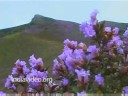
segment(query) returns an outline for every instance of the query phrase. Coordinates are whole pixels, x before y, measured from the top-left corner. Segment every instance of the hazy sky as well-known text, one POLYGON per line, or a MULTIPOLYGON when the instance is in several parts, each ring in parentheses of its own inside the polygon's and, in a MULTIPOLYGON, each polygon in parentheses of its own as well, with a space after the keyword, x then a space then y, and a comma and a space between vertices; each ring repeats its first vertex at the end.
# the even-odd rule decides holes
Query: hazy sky
POLYGON ((100 13, 98 15, 98 21, 105 20, 128 23, 128 0, 0 0, 0 29, 7 28, 20 25, 27 23, 29 23, 35 14, 38 14, 49 17, 62 20, 72 21, 80 23, 84 21, 89 19, 90 14, 94 9, 98 9, 100 13))

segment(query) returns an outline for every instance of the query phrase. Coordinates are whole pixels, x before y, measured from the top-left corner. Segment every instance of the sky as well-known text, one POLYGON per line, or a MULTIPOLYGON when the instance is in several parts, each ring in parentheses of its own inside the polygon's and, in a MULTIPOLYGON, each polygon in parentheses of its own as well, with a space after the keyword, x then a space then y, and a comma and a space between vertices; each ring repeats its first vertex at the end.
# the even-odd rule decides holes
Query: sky
POLYGON ((105 20, 118 22, 127 23, 128 23, 128 0, 0 0, 0 29, 8 28, 21 25, 24 24, 29 23, 34 16, 35 14, 39 14, 43 16, 50 17, 56 19, 62 20, 71 21, 79 23, 89 20, 90 13, 95 9, 96 9, 100 12, 99 13, 97 17, 99 21, 105 20))

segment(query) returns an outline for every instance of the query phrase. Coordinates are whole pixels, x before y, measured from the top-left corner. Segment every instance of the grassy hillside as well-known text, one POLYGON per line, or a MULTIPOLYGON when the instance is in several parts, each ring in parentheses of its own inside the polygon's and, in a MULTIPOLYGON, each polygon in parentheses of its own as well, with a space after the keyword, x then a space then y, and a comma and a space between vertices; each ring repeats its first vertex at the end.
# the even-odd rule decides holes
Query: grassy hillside
MULTIPOLYGON (((12 67, 13 67, 16 60, 20 58, 22 60, 28 61, 30 55, 35 54, 36 57, 42 57, 44 62, 46 66, 50 65, 52 65, 52 61, 55 57, 61 53, 63 48, 63 44, 59 42, 55 41, 53 41, 37 38, 36 36, 26 35, 19 33, 18 33, 11 35, 6 35, 8 36, 4 37, 4 41, 3 39, 0 43, 1 48, 0 46, 0 90, 5 90, 4 85, 5 80, 10 73, 11 73, 12 67)), ((51 67, 53 66, 50 66, 50 71, 51 69, 51 67)))

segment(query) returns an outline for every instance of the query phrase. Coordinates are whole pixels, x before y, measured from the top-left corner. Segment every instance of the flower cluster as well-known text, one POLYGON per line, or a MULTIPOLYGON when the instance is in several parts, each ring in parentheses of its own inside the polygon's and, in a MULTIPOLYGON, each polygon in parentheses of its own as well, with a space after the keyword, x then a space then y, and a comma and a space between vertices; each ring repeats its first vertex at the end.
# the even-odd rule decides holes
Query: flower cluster
POLYGON ((37 59, 33 56, 35 55, 31 55, 29 60, 30 68, 28 68, 25 61, 20 61, 19 58, 16 62, 14 67, 13 67, 11 75, 9 75, 6 81, 5 86, 6 88, 11 89, 15 92, 18 92, 18 86, 22 85, 22 88, 23 86, 25 90, 23 91, 28 92, 40 92, 45 90, 45 86, 46 87, 48 82, 42 82, 38 80, 43 80, 43 79, 48 77, 48 72, 44 66, 42 59, 43 58, 39 58, 37 59), (14 81, 14 78, 25 78, 27 79, 36 78, 37 81, 21 82, 14 81), (28 86, 27 88, 25 87, 28 86))
POLYGON ((12 75, 22 76, 26 77, 26 76, 29 72, 30 71, 26 66, 26 62, 25 61, 21 61, 18 59, 15 64, 15 66, 12 71, 12 75))
POLYGON ((89 22, 83 22, 80 26, 80 30, 83 31, 83 32, 86 38, 87 37, 92 37, 96 36, 96 31, 95 31, 93 26, 95 26, 97 22, 97 18, 96 17, 99 12, 97 11, 99 10, 93 10, 95 11, 91 13, 90 18, 91 18, 89 22))

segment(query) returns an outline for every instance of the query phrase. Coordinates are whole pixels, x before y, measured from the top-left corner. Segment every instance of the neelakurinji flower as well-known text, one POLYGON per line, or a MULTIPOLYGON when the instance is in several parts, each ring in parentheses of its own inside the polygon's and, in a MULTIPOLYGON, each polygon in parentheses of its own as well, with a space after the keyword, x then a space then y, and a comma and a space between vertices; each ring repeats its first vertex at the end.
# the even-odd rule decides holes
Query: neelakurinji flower
POLYGON ((77 67, 78 68, 84 66, 86 62, 86 57, 83 50, 81 49, 75 49, 73 53, 71 54, 73 55, 67 56, 67 57, 65 61, 66 66, 67 65, 69 72, 73 73, 77 67))
POLYGON ((114 35, 118 35, 119 31, 119 29, 120 28, 116 27, 112 30, 114 35))
POLYGON ((128 93, 128 86, 126 86, 123 88, 124 92, 124 93, 128 93))
POLYGON ((63 86, 67 86, 69 84, 69 80, 67 78, 63 78, 62 81, 63 86))
POLYGON ((65 61, 65 63, 68 69, 69 73, 72 73, 70 74, 74 73, 75 69, 75 67, 79 66, 78 65, 76 60, 70 56, 68 56, 65 61))
POLYGON ((7 94, 5 92, 1 91, 0 92, 0 96, 7 96, 7 94))
POLYGON ((117 52, 120 54, 124 54, 124 50, 123 49, 119 47, 118 49, 117 47, 117 52))
POLYGON ((30 56, 29 62, 32 68, 34 68, 38 70, 39 71, 44 71, 44 65, 42 59, 43 58, 40 58, 36 59, 33 54, 32 56, 30 56))
POLYGON ((37 81, 32 81, 28 82, 30 88, 39 90, 43 88, 44 88, 44 84, 45 83, 47 82, 43 82, 42 82, 44 78, 47 78, 48 77, 48 73, 46 72, 42 72, 35 70, 37 69, 33 69, 32 68, 31 73, 28 74, 27 77, 29 79, 35 78, 33 79, 37 81), (41 87, 42 85, 43 87, 41 87))
POLYGON ((76 75, 77 73, 78 81, 78 86, 81 87, 85 87, 89 80, 90 72, 89 70, 87 71, 83 69, 79 70, 75 69, 76 75))
POLYGON ((66 66, 62 63, 64 62, 58 62, 58 60, 56 59, 54 60, 53 71, 53 75, 56 76, 62 76, 66 73, 64 72, 67 71, 66 66))
POLYGON ((80 26, 80 30, 84 33, 85 37, 92 37, 96 36, 96 33, 93 27, 94 27, 95 24, 96 26, 97 21, 96 17, 99 12, 97 11, 99 10, 95 10, 91 13, 90 18, 91 18, 88 24, 88 22, 83 22, 80 26))
POLYGON ((122 46, 123 45, 123 41, 121 40, 119 36, 113 36, 111 41, 107 43, 107 46, 110 47, 110 48, 116 46, 114 47, 118 47, 117 48, 122 46))
POLYGON ((128 27, 127 30, 124 32, 123 37, 126 38, 124 37, 128 38, 128 27))
POLYGON ((75 49, 77 46, 77 41, 71 41, 68 39, 64 40, 65 47, 66 46, 67 46, 72 49, 75 49))
POLYGON ((128 51, 128 27, 127 30, 124 32, 123 37, 123 41, 125 45, 125 51, 128 51))
POLYGON ((95 80, 99 85, 103 86, 104 84, 104 78, 100 75, 102 74, 97 74, 99 75, 95 75, 95 80))
POLYGON ((15 64, 15 66, 12 71, 13 76, 14 75, 21 76, 26 76, 29 72, 30 70, 27 68, 26 63, 25 61, 21 61, 18 59, 15 64))
POLYGON ((85 24, 85 22, 80 25, 80 30, 84 33, 85 37, 94 37, 96 34, 95 30, 94 30, 92 25, 91 25, 86 22, 85 24))
POLYGON ((66 56, 71 56, 73 51, 74 50, 70 49, 67 45, 66 47, 65 45, 63 53, 58 56, 59 59, 64 60, 68 57, 66 56))
POLYGON ((97 21, 97 18, 96 17, 99 12, 99 11, 95 9, 90 15, 91 21, 90 19, 90 24, 95 25, 96 25, 97 21))
POLYGON ((88 56, 87 54, 87 59, 89 60, 94 58, 99 55, 99 48, 96 47, 96 45, 90 45, 89 47, 88 45, 87 52, 89 52, 88 56))
POLYGON ((16 90, 16 87, 12 80, 13 80, 12 74, 11 76, 10 74, 6 80, 5 87, 9 89, 16 90))

